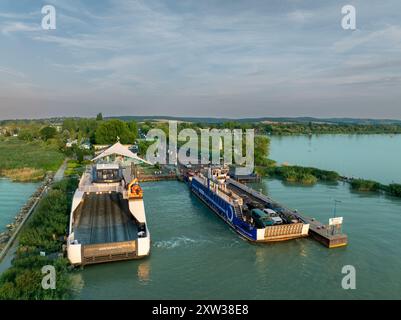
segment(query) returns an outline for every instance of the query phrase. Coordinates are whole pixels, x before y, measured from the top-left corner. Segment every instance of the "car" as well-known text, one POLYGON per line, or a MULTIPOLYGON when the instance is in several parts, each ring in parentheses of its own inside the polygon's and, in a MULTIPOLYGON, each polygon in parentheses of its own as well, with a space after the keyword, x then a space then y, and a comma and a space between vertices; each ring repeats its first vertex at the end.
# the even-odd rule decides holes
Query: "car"
POLYGON ((273 220, 274 225, 278 225, 283 223, 283 222, 282 218, 278 217, 271 217, 272 222, 273 220))
POLYGON ((262 210, 264 211, 264 212, 270 215, 276 215, 277 213, 277 212, 271 209, 267 208, 266 208, 262 210))

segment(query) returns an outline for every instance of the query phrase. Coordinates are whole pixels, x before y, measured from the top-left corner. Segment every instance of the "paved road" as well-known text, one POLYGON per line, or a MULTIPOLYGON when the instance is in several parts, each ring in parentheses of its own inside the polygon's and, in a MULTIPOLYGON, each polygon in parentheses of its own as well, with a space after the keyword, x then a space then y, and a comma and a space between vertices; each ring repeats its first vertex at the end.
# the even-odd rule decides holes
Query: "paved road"
POLYGON ((67 167, 67 160, 69 159, 65 159, 63 163, 60 167, 56 173, 54 177, 54 181, 57 182, 63 179, 64 177, 64 173, 67 167))

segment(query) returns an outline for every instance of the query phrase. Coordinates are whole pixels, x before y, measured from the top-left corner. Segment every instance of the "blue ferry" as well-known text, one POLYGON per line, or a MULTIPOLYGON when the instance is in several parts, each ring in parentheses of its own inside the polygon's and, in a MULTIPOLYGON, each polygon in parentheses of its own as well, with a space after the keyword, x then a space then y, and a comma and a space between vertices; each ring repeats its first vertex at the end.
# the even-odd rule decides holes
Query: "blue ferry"
POLYGON ((308 236, 309 228, 309 224, 305 221, 296 212, 286 208, 264 195, 230 178, 228 174, 228 170, 223 168, 208 168, 206 175, 200 172, 187 174, 186 179, 192 193, 196 196, 242 237, 253 242, 271 242, 289 240, 308 236))

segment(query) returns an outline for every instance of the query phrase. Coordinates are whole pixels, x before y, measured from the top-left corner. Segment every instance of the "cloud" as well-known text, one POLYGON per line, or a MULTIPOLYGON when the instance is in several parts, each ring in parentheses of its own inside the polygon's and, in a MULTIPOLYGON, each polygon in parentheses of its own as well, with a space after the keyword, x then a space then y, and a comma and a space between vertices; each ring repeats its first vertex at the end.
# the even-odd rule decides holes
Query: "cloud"
POLYGON ((27 76, 22 72, 18 71, 10 69, 11 68, 1 67, 0 65, 0 73, 1 73, 13 76, 14 77, 20 78, 24 78, 27 76))
POLYGON ((310 11, 300 10, 295 10, 297 11, 293 11, 287 14, 287 18, 291 21, 299 23, 304 23, 313 17, 314 17, 314 13, 310 11))
MULTIPOLYGON (((82 105, 90 105, 92 97, 118 97, 118 105, 130 106, 141 97, 146 107, 142 112, 155 112, 166 101, 170 101, 171 112, 226 113, 262 113, 275 108, 278 114, 282 106, 295 113, 299 110, 309 110, 309 104, 332 103, 343 94, 349 95, 349 104, 364 105, 362 90, 388 97, 398 96, 395 89, 401 75, 399 53, 401 49, 401 27, 397 24, 401 17, 399 2, 393 0, 372 8, 364 4, 358 11, 358 30, 354 32, 341 30, 341 3, 337 1, 296 1, 292 0, 272 1, 213 1, 109 0, 100 2, 73 0, 47 0, 57 9, 57 31, 37 31, 42 17, 36 3, 24 9, 37 14, 33 16, 20 11, 10 0, 8 5, 0 5, 1 16, 0 31, 10 37, 3 37, 5 50, 0 51, 0 61, 9 61, 0 73, 4 92, 16 82, 19 72, 34 80, 36 85, 55 95, 60 101, 70 96, 82 99, 82 105), (21 63, 19 52, 35 52, 21 63), (389 9, 393 11, 391 17, 385 16, 389 9), (20 37, 25 41, 13 41, 20 37), (384 89, 381 93, 373 88, 384 89), (202 104, 196 99, 204 99, 202 104)), ((13 86, 23 93, 23 87, 13 86)))
POLYGON ((342 53, 353 50, 360 47, 364 46, 372 49, 382 51, 389 50, 395 50, 399 51, 401 48, 401 26, 394 25, 388 26, 383 29, 367 32, 362 31, 358 30, 351 32, 349 36, 335 42, 333 47, 336 52, 342 53))
POLYGON ((80 49, 95 50, 117 50, 122 48, 122 44, 117 41, 112 39, 103 38, 99 36, 95 35, 87 34, 79 34, 75 36, 59 36, 51 35, 42 34, 33 36, 33 40, 50 43, 56 44, 60 46, 72 49, 76 48, 80 49))
POLYGON ((35 32, 41 30, 40 25, 32 23, 12 22, 7 22, 9 23, 5 23, 1 28, 1 32, 5 35, 8 35, 12 33, 21 32, 35 32))

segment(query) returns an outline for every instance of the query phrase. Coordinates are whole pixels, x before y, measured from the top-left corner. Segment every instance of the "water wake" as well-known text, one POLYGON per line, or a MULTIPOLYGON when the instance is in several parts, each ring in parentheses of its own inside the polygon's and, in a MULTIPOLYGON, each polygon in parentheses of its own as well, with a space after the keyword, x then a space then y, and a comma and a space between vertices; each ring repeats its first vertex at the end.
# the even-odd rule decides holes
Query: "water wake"
POLYGON ((154 242, 153 246, 157 248, 169 249, 173 249, 179 247, 191 247, 204 245, 206 243, 211 243, 211 241, 210 240, 202 239, 192 239, 184 236, 182 237, 175 237, 169 240, 163 240, 154 242))

